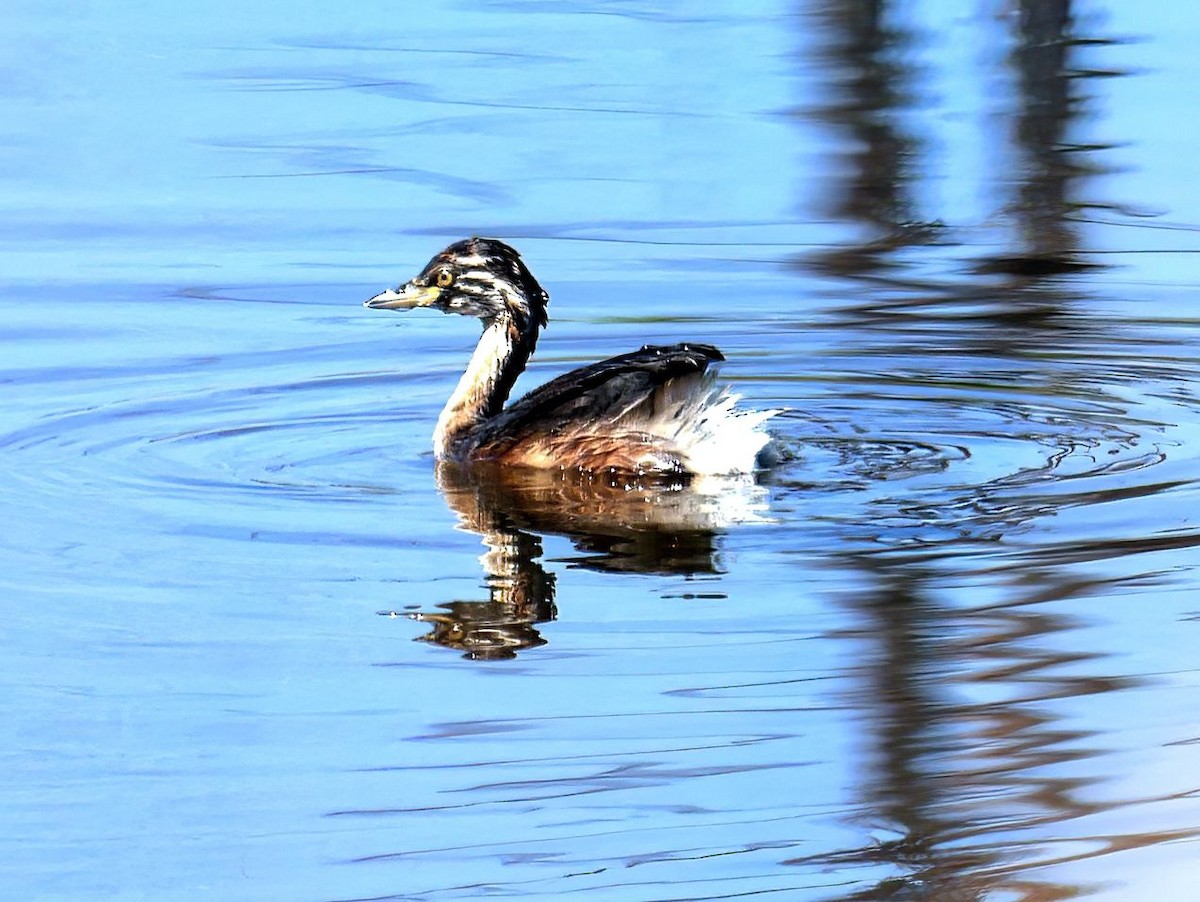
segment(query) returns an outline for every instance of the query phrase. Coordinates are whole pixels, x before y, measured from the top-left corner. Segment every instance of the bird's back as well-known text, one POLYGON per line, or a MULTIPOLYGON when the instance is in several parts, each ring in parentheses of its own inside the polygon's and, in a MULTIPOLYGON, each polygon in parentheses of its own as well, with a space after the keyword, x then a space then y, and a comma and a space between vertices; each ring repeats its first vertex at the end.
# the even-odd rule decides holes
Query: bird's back
POLYGON ((725 358, 714 346, 690 343, 667 346, 651 346, 566 373, 528 394, 484 425, 471 438, 467 456, 521 466, 668 475, 750 472, 769 436, 758 428, 773 412, 746 412, 733 410, 737 397, 715 383, 715 366, 725 358))

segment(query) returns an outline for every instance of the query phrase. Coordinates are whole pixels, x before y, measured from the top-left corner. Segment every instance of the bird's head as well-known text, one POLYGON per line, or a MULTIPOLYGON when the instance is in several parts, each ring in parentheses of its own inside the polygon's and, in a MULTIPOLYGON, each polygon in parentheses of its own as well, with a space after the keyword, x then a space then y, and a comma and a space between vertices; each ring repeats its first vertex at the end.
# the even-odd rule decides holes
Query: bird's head
POLYGON ((446 312, 478 317, 487 325, 507 318, 522 333, 546 324, 546 308, 549 298, 512 247, 496 239, 474 237, 454 243, 432 258, 417 276, 395 289, 388 289, 364 302, 364 306, 375 309, 409 309, 431 307, 446 312))

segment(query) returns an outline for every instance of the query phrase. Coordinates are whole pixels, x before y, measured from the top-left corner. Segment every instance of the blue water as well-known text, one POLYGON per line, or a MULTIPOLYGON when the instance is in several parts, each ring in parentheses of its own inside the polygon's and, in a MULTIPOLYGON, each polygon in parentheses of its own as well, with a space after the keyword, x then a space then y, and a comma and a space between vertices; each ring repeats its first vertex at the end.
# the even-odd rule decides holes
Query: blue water
POLYGON ((1200 24, 1188 4, 1044 3, 1024 17, 1010 5, 821 3, 690 6, 651 3, 193 4, 9 3, 1 19, 0 232, 0 596, 2 600, 0 874, 11 898, 445 899, 496 896, 638 900, 725 898, 1003 900, 1187 898, 1197 849, 1200 405, 1199 198, 1189 190, 1200 138, 1190 126, 1200 24), (708 496, 447 481, 430 456, 430 432, 479 331, 473 321, 362 310, 361 299, 409 278, 443 245, 474 233, 511 241, 552 295, 551 322, 521 387, 647 342, 711 341, 747 406, 773 409, 783 463, 751 485, 708 496))

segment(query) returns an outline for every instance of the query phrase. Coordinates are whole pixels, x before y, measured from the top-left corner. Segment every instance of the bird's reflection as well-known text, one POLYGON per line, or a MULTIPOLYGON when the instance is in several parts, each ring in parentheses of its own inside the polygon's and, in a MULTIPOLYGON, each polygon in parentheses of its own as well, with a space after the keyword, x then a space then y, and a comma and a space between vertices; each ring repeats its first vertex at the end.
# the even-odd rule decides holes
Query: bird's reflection
POLYGON ((539 538, 522 530, 495 528, 481 532, 487 551, 481 556, 489 596, 487 600, 453 600, 440 605, 438 612, 420 612, 410 615, 413 619, 432 625, 432 630, 417 639, 462 651, 465 657, 482 660, 511 659, 521 650, 546 644, 536 625, 555 618, 555 578, 537 562, 542 547, 539 538))
POLYGON ((671 574, 716 573, 720 568, 716 541, 721 529, 733 523, 764 520, 766 491, 748 478, 640 482, 572 472, 529 471, 475 465, 468 469, 442 462, 436 469, 436 484, 463 527, 480 535, 487 551, 479 558, 486 574, 487 600, 454 600, 437 605, 438 610, 417 612, 407 615, 434 628, 418 639, 461 651, 470 659, 491 660, 515 657, 521 650, 546 644, 536 625, 555 619, 556 577, 541 565, 541 533, 567 536, 580 554, 568 560, 569 565, 608 572, 671 574))

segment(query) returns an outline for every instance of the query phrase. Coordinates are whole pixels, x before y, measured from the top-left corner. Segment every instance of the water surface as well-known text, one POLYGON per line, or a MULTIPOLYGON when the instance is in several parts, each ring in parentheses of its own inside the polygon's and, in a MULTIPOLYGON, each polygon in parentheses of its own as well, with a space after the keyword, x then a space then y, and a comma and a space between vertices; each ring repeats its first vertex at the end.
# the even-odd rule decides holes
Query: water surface
POLYGON ((212 3, 185 9, 18 3, 4 14, 3 257, 0 455, 4 656, 4 882, 23 898, 221 898, 954 899, 1179 898, 1197 854, 1200 400, 1196 262, 1200 214, 1184 163, 1200 151, 1188 128, 1197 26, 1187 4, 1048 3, 945 11, 935 4, 750 3, 696 13, 668 4, 352 4, 334 9, 212 3), (433 465, 428 435, 478 333, 474 322, 362 310, 361 299, 411 276, 444 244, 477 232, 515 243, 552 296, 551 323, 523 385, 647 342, 712 341, 747 405, 772 408, 785 461, 756 482, 703 493, 449 475, 433 465))

